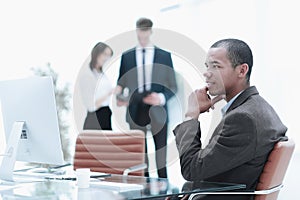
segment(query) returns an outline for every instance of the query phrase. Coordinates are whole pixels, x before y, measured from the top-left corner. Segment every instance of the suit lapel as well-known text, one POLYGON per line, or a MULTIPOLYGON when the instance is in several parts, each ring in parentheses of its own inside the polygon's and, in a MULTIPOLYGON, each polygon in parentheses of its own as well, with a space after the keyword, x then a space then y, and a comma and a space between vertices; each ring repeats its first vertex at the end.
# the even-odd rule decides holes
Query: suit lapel
POLYGON ((226 113, 227 113, 244 103, 250 96, 254 95, 259 94, 255 86, 252 86, 248 88, 242 92, 232 104, 229 108, 226 113))
POLYGON ((155 75, 156 75, 160 72, 157 72, 157 66, 156 66, 159 60, 158 52, 157 49, 158 49, 155 45, 154 47, 154 55, 152 69, 152 71, 151 80, 152 78, 151 83, 152 81, 151 87, 153 90, 153 83, 156 82, 157 82, 155 75))
POLYGON ((137 67, 136 53, 136 49, 135 47, 132 51, 132 56, 133 58, 129 60, 132 60, 133 61, 132 66, 132 68, 137 67))
POLYGON ((130 56, 128 60, 128 61, 132 61, 130 62, 132 63, 128 64, 128 71, 131 71, 129 72, 133 78, 130 80, 134 86, 135 87, 134 89, 138 88, 138 78, 137 69, 136 52, 136 48, 133 48, 130 52, 130 56))
POLYGON ((155 45, 154 48, 154 54, 153 63, 158 63, 158 59, 157 61, 158 57, 158 53, 157 49, 158 49, 155 45))
MULTIPOLYGON (((243 104, 250 96, 254 95, 259 94, 255 86, 253 86, 246 89, 246 90, 241 93, 238 97, 232 104, 227 111, 226 114, 237 107, 243 104)), ((213 138, 218 135, 221 131, 225 123, 225 115, 215 129, 210 139, 209 140, 210 143, 212 139, 213 138)))

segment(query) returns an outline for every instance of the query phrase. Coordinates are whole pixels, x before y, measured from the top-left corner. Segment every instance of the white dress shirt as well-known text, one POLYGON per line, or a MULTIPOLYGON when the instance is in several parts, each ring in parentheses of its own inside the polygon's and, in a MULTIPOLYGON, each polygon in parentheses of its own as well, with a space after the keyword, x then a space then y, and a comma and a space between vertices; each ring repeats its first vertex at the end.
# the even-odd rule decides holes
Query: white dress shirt
MULTIPOLYGON (((82 73, 79 78, 79 81, 80 93, 83 104, 87 110, 87 111, 92 112, 93 112, 99 109, 100 108, 96 107, 96 103, 97 99, 106 96, 113 88, 111 82, 106 75, 95 70, 91 71, 89 67, 86 67, 86 68, 82 73)), ((109 104, 111 99, 111 97, 107 97, 102 103, 100 106, 101 107, 110 105, 109 104)))
MULTIPOLYGON (((94 101, 96 104, 97 99, 102 98, 108 95, 112 90, 113 89, 112 84, 108 77, 102 72, 98 72, 98 71, 94 69, 93 72, 97 81, 96 87, 95 90, 95 101, 94 101)), ((102 102, 100 107, 109 106, 110 101, 111 97, 110 99, 111 96, 109 96, 102 102)))
POLYGON ((139 93, 142 93, 144 89, 143 85, 145 83, 145 87, 148 92, 151 88, 152 75, 152 71, 154 59, 154 52, 155 50, 153 45, 149 45, 146 47, 142 48, 140 45, 136 47, 136 58, 138 77, 138 89, 139 93), (143 79, 143 54, 142 50, 145 49, 145 71, 146 69, 145 76, 145 81, 143 79))
POLYGON ((232 104, 243 91, 241 91, 241 92, 234 96, 221 110, 223 116, 224 116, 229 108, 232 104))
MULTIPOLYGON (((137 76, 138 84, 138 91, 139 93, 143 93, 144 91, 144 82, 145 84, 145 88, 147 91, 151 90, 152 76, 153 67, 154 59, 155 48, 153 44, 150 44, 145 47, 143 47, 139 45, 136 48, 136 58, 137 68, 137 72, 138 78, 137 76), (143 72, 144 68, 143 67, 143 49, 145 49, 145 81, 142 79, 144 79, 143 72)), ((160 99, 161 105, 165 105, 166 101, 165 97, 162 93, 158 93, 160 99)))

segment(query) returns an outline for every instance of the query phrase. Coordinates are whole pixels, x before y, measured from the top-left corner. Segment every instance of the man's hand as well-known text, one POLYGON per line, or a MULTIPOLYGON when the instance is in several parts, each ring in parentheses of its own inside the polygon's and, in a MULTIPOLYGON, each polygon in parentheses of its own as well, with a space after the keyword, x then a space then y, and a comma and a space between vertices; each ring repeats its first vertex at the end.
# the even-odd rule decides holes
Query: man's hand
POLYGON ((188 107, 186 115, 186 117, 191 117, 197 120, 200 114, 201 113, 208 112, 210 108, 214 109, 214 104, 221 100, 225 98, 225 96, 224 95, 220 95, 211 100, 210 96, 207 94, 208 88, 206 87, 195 91, 189 96, 188 103, 188 107))
POLYGON ((146 104, 150 105, 155 106, 161 105, 161 100, 158 93, 153 92, 147 96, 143 98, 143 102, 146 104))
POLYGON ((117 85, 114 90, 114 94, 117 94, 115 95, 120 94, 121 94, 123 89, 122 86, 118 85, 117 85))
MULTIPOLYGON (((128 101, 124 101, 120 100, 117 98, 117 106, 121 107, 122 106, 128 106, 129 104, 129 102, 128 101)), ((115 91, 113 91, 116 96, 116 97, 120 94, 122 93, 123 89, 122 87, 118 85, 114 90, 115 91)))
POLYGON ((121 107, 122 106, 126 106, 126 108, 129 104, 128 101, 125 101, 117 100, 117 106, 121 107))

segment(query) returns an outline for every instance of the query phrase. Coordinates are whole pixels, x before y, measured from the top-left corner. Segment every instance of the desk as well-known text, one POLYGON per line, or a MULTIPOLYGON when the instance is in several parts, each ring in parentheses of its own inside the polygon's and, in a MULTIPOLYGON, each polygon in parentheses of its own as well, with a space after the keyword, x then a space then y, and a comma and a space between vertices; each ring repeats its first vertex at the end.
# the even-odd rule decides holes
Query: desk
POLYGON ((22 184, 20 186, 10 190, 0 191, 1 197, 6 200, 11 199, 67 199, 83 200, 104 199, 144 199, 157 197, 161 197, 163 199, 168 196, 175 196, 203 192, 227 191, 245 188, 245 185, 241 184, 214 183, 210 182, 186 182, 184 185, 180 184, 170 184, 167 179, 159 178, 152 178, 132 176, 112 175, 112 176, 100 179, 103 181, 119 183, 135 184, 142 185, 144 189, 125 191, 115 191, 101 188, 101 187, 93 185, 86 189, 78 189, 75 181, 52 181, 48 180, 46 181, 22 184))

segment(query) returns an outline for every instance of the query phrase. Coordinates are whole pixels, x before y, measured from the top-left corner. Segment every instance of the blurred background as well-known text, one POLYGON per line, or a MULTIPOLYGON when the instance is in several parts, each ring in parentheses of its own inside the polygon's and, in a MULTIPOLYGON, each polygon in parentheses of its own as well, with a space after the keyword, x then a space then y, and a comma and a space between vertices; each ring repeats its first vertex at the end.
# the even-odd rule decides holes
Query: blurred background
MULTIPOLYGON (((66 139, 70 147, 71 156, 74 142, 79 131, 73 115, 73 93, 78 73, 94 45, 99 41, 106 41, 115 36, 135 29, 135 22, 140 17, 147 17, 153 20, 155 28, 165 29, 177 32, 192 40, 206 50, 217 40, 225 38, 236 38, 244 40, 252 49, 254 56, 254 65, 251 80, 251 85, 256 85, 261 94, 275 109, 288 129, 287 135, 296 141, 296 150, 289 167, 279 199, 291 199, 298 189, 296 180, 300 178, 296 170, 300 168, 300 128, 298 124, 300 111, 299 106, 299 87, 298 78, 300 70, 298 62, 300 41, 299 39, 300 31, 297 27, 297 21, 300 17, 296 0, 190 0, 130 0, 122 1, 112 0, 60 1, 56 0, 48 1, 30 0, 22 1, 12 0, 0 2, 0 80, 21 78, 33 75, 36 71, 31 68, 46 70, 50 67, 58 76, 57 88, 63 91, 69 88, 70 96, 66 95, 69 105, 68 112, 64 114, 64 122, 68 129, 66 139)), ((171 181, 184 181, 180 173, 180 168, 171 131, 182 116, 171 119, 170 126, 169 142, 170 146, 168 151, 169 159, 168 171, 171 181)), ((174 67, 177 72, 187 79, 193 74, 193 69, 179 57, 173 54, 174 67)), ((118 72, 119 60, 117 58, 108 70, 112 80, 116 80, 118 72)), ((4 144, 3 127, 1 124, 0 149, 3 150, 4 144)), ((198 86, 196 79, 191 85, 192 89, 201 87, 203 83, 200 77, 198 86)), ((209 132, 209 125, 203 125, 204 132, 209 132)), ((215 119, 209 115, 205 117, 207 121, 215 119)), ((170 115, 176 116, 176 112, 170 115)), ((183 98, 186 93, 182 93, 183 98)))

